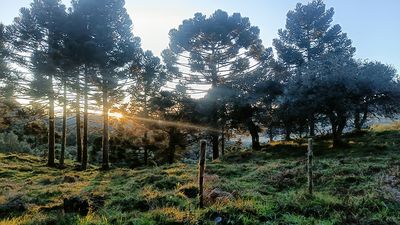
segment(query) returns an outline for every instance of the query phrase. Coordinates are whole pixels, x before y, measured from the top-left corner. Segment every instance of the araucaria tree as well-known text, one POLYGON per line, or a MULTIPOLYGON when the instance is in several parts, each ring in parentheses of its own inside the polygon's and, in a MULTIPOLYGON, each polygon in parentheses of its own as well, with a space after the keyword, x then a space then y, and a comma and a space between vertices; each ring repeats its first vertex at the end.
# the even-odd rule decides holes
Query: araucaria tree
MULTIPOLYGON (((206 85, 206 87, 211 87, 210 92, 217 93, 222 93, 216 91, 221 85, 233 77, 242 75, 256 68, 265 55, 265 50, 259 37, 259 29, 251 25, 248 17, 243 17, 238 13, 230 15, 220 9, 207 18, 204 14, 196 13, 193 18, 185 20, 177 29, 173 29, 169 32, 170 40, 169 48, 163 52, 164 60, 168 69, 175 74, 177 79, 187 81, 194 92, 199 90, 193 90, 193 86, 197 86, 206 85)), ((212 109, 208 119, 210 125, 214 130, 218 130, 218 108, 220 96, 213 94, 212 103, 211 105, 212 109)), ((219 132, 211 132, 211 137, 214 159, 219 158, 219 132)))
POLYGON ((35 0, 29 9, 23 7, 20 12, 20 16, 15 19, 13 24, 9 29, 13 45, 20 54, 22 60, 18 62, 22 62, 34 73, 34 79, 31 85, 31 89, 29 93, 35 97, 44 98, 48 101, 48 124, 49 129, 48 142, 48 166, 55 166, 55 116, 54 109, 55 93, 53 87, 55 80, 60 74, 59 66, 61 58, 60 53, 62 46, 62 41, 64 36, 63 31, 66 15, 65 6, 61 4, 61 0, 35 0))
POLYGON ((84 30, 85 47, 90 53, 90 61, 86 63, 85 67, 90 68, 90 75, 85 75, 85 88, 88 81, 86 79, 90 79, 99 89, 102 94, 103 118, 103 138, 102 145, 103 153, 102 166, 105 170, 109 168, 109 114, 110 104, 109 99, 116 91, 120 80, 128 76, 129 64, 134 60, 138 59, 140 52, 140 39, 134 37, 132 33, 132 22, 124 6, 125 0, 79 0, 74 3, 74 13, 80 17, 78 26, 84 30))

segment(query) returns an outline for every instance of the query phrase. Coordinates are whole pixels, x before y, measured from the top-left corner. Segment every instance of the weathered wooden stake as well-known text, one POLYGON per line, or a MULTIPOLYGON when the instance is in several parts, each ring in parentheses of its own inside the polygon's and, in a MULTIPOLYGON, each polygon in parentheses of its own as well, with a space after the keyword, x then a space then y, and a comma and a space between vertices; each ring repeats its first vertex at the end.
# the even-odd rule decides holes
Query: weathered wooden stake
POLYGON ((203 191, 204 174, 205 168, 205 164, 206 146, 206 142, 205 140, 201 140, 200 142, 200 146, 199 165, 199 194, 200 202, 199 204, 200 208, 203 208, 203 198, 204 200, 203 191))
POLYGON ((309 195, 312 195, 313 193, 313 173, 312 169, 313 165, 313 140, 314 139, 310 138, 308 140, 308 144, 307 161, 307 165, 308 183, 308 191, 309 195))

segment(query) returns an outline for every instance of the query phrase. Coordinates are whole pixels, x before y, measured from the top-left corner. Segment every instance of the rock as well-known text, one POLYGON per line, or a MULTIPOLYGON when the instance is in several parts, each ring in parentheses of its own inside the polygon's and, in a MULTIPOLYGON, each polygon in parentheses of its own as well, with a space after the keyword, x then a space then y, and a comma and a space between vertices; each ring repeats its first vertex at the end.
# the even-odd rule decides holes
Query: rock
POLYGON ((73 176, 66 176, 68 175, 64 176, 63 181, 63 183, 74 183, 78 181, 79 177, 73 176))
POLYGON ((63 200, 63 205, 65 214, 66 213, 77 213, 81 215, 81 216, 85 216, 88 214, 89 210, 89 204, 88 200, 84 199, 83 199, 80 197, 73 197, 71 198, 67 198, 63 200))
POLYGON ((215 174, 205 174, 204 177, 204 183, 213 183, 219 180, 219 176, 215 174))
POLYGON ((25 203, 21 198, 22 197, 16 197, 6 202, 8 203, 2 204, 0 206, 0 217, 6 217, 10 215, 11 214, 21 214, 26 211, 27 211, 27 207, 25 203))
POLYGON ((206 196, 207 201, 211 203, 220 202, 225 202, 230 201, 235 199, 235 198, 232 194, 232 193, 227 192, 217 188, 214 189, 210 191, 211 192, 205 194, 206 196))

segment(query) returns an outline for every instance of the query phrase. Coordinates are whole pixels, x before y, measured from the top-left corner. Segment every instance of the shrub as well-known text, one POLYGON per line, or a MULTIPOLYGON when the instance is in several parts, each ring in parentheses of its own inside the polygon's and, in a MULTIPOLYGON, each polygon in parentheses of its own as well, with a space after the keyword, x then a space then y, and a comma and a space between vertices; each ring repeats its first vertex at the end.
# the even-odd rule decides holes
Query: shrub
POLYGON ((18 140, 18 136, 12 132, 8 133, 0 133, 0 152, 22 152, 27 153, 31 152, 31 149, 28 143, 24 141, 20 141, 18 140))

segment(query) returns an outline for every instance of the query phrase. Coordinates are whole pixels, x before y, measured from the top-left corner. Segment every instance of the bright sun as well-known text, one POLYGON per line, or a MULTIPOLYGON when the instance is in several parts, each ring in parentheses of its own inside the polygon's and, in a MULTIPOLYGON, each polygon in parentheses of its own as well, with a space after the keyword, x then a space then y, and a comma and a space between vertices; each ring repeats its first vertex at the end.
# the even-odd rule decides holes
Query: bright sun
POLYGON ((116 118, 117 119, 122 119, 124 117, 123 114, 117 112, 113 112, 108 114, 110 115, 108 116, 116 118))

